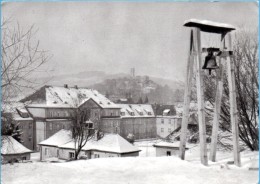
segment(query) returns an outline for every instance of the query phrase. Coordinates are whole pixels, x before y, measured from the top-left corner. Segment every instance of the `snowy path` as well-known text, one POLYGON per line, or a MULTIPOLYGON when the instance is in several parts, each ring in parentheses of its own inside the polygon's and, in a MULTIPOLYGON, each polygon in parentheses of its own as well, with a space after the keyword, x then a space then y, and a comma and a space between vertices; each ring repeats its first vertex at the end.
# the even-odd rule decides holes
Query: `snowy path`
POLYGON ((104 158, 89 160, 84 160, 62 163, 43 163, 39 162, 29 163, 23 163, 11 165, 2 165, 2 184, 50 184, 79 184, 83 183, 90 184, 168 184, 250 184, 256 184, 258 181, 258 171, 249 171, 248 168, 251 164, 258 161, 258 152, 250 152, 242 155, 242 167, 238 168, 234 166, 221 168, 225 160, 220 161, 217 163, 212 163, 207 167, 203 166, 196 161, 183 161, 175 157, 143 157, 121 158, 104 158))

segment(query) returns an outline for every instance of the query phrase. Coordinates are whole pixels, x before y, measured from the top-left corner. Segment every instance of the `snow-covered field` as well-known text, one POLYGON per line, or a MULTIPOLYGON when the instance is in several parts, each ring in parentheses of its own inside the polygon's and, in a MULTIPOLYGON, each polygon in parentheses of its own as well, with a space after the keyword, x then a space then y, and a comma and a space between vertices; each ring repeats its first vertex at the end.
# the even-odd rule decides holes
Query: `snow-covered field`
POLYGON ((224 152, 217 153, 218 162, 214 163, 210 162, 208 167, 201 165, 199 160, 198 147, 196 147, 189 151, 187 151, 187 158, 184 162, 177 157, 155 157, 155 150, 151 142, 137 143, 142 152, 140 153, 140 157, 118 158, 103 158, 88 160, 83 160, 60 163, 54 163, 38 162, 37 160, 38 154, 33 154, 32 157, 33 163, 22 163, 2 165, 2 184, 49 184, 80 184, 84 183, 95 184, 166 184, 221 184, 258 184, 258 171, 249 171, 249 167, 258 167, 258 152, 252 152, 246 151, 241 153, 242 167, 240 168, 233 165, 228 165, 227 162, 232 160, 232 153, 224 152))

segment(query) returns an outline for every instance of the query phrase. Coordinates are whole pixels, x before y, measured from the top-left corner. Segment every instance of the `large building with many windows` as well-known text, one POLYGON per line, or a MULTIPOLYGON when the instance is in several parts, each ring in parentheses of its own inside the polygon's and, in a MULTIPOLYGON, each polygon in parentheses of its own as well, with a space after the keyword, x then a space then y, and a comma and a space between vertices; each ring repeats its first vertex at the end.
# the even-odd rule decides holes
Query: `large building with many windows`
MULTIPOLYGON (((29 124, 31 127, 30 131, 25 133, 24 136, 26 136, 29 141, 29 137, 32 137, 32 142, 29 147, 34 150, 38 150, 38 143, 48 138, 57 132, 62 129, 68 130, 71 129, 71 123, 73 120, 73 114, 78 108, 79 110, 89 112, 89 121, 94 129, 98 129, 106 133, 117 133, 126 139, 129 134, 133 134, 136 139, 156 138, 156 127, 155 116, 151 105, 137 104, 115 104, 104 96, 95 90, 75 87, 69 87, 65 84, 64 87, 50 86, 44 86, 33 94, 20 101, 25 104, 25 108, 31 119, 29 124)), ((18 120, 25 122, 25 118, 18 120)))

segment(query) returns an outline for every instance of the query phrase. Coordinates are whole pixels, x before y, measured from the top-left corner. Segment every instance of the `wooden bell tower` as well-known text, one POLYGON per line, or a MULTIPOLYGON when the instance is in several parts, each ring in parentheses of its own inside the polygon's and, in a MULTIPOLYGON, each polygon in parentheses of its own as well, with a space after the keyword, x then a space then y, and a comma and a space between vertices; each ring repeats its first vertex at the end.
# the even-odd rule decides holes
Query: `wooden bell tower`
POLYGON ((216 161, 216 152, 218 131, 220 114, 221 100, 222 100, 223 84, 224 66, 227 65, 228 80, 229 86, 230 110, 231 115, 232 133, 233 140, 234 162, 237 166, 240 166, 240 157, 238 141, 238 128, 237 107, 235 87, 234 61, 230 59, 233 53, 232 50, 231 31, 236 30, 233 26, 226 24, 203 20, 192 19, 184 22, 184 26, 191 27, 190 38, 190 47, 189 47, 186 78, 184 99, 183 120, 182 118, 181 138, 179 155, 181 159, 185 159, 185 154, 187 130, 188 124, 191 93, 192 79, 195 67, 196 77, 198 111, 199 131, 200 153, 201 163, 204 165, 208 165, 208 161, 206 137, 205 109, 204 106, 204 90, 202 66, 202 50, 206 50, 201 48, 201 31, 204 32, 219 34, 221 35, 221 48, 219 48, 219 53, 216 57, 219 64, 219 69, 216 70, 217 74, 217 88, 215 101, 213 125, 212 132, 210 156, 211 161, 216 161))

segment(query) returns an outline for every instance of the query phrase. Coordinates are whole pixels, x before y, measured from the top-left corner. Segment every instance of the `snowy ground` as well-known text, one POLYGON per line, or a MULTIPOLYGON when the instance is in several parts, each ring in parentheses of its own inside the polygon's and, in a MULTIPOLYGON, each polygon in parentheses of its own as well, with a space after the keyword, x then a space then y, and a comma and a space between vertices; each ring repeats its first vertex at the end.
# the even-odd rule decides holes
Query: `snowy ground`
POLYGON ((185 162, 176 157, 155 157, 155 150, 152 146, 153 142, 145 141, 147 142, 142 142, 136 143, 142 151, 140 153, 140 157, 118 158, 103 158, 88 160, 84 160, 61 163, 54 163, 38 162, 39 154, 37 153, 32 155, 33 163, 22 163, 2 165, 2 183, 5 184, 60 184, 77 184, 79 183, 100 184, 171 184, 175 183, 179 184, 258 184, 258 171, 249 171, 249 167, 258 167, 258 152, 241 152, 242 167, 240 168, 233 165, 228 165, 227 162, 232 160, 232 153, 224 152, 217 153, 218 161, 215 163, 209 162, 209 166, 207 167, 201 165, 199 159, 198 147, 195 147, 189 151, 187 151, 185 162))

